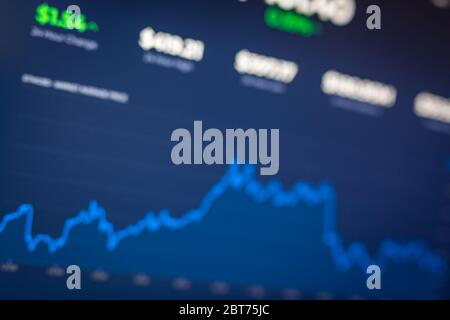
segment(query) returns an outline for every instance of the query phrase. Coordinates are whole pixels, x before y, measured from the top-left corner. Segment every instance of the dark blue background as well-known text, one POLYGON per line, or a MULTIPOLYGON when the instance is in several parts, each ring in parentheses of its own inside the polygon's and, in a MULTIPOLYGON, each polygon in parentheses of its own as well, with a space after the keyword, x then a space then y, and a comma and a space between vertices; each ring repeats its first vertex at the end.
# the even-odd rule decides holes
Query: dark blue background
MULTIPOLYGON (((379 1, 382 8, 382 31, 369 31, 365 26, 367 1, 357 1, 357 13, 350 25, 341 28, 325 22, 322 35, 306 38, 267 28, 262 17, 266 6, 262 1, 235 1, 81 1, 77 2, 86 16, 100 26, 99 34, 77 34, 98 41, 100 50, 90 52, 28 36, 39 1, 5 1, 8 13, 0 32, 3 42, 0 54, 1 74, 1 118, 0 216, 13 211, 22 203, 31 203, 35 208, 34 233, 47 233, 55 237, 59 234, 65 220, 87 206, 90 200, 97 199, 106 209, 110 220, 120 229, 140 219, 149 210, 168 208, 177 216, 197 206, 205 193, 227 171, 225 166, 173 166, 170 160, 170 132, 179 127, 191 128, 194 120, 203 120, 204 127, 231 128, 280 128, 280 171, 277 177, 287 189, 300 179, 315 185, 327 180, 334 187, 337 197, 337 229, 346 243, 363 242, 373 254, 385 238, 403 241, 422 239, 445 257, 450 249, 441 236, 450 229, 444 225, 443 211, 450 203, 443 192, 450 181, 446 166, 450 153, 449 135, 428 130, 413 112, 413 100, 418 93, 426 90, 448 98, 450 79, 450 10, 438 10, 427 1, 379 1), (329 69, 394 85, 399 92, 395 107, 374 118, 332 107, 320 88, 322 75, 329 69), (147 26, 162 31, 202 40, 205 44, 204 59, 196 64, 194 72, 186 74, 142 62, 143 50, 138 46, 139 32, 147 26), (279 95, 241 86, 238 73, 233 68, 235 53, 244 48, 254 52, 297 62, 300 72, 284 94, 279 95), (128 105, 121 105, 20 84, 22 73, 27 73, 127 92, 131 96, 128 105)), ((1 258, 29 264, 25 253, 23 260, 6 254, 8 244, 3 241, 0 245, 1 258)), ((64 8, 73 2, 47 1, 51 5, 64 8)), ((230 204, 229 215, 234 218, 233 208, 240 208, 240 204, 230 204)), ((175 277, 176 270, 161 276, 175 277)), ((272 275, 267 275, 267 283, 272 283, 272 275)), ((445 288, 439 296, 449 295, 445 288)), ((319 287, 307 291, 324 291, 319 287)), ((98 265, 108 271, 109 265, 98 265)), ((259 228, 257 219, 253 228, 259 228)))

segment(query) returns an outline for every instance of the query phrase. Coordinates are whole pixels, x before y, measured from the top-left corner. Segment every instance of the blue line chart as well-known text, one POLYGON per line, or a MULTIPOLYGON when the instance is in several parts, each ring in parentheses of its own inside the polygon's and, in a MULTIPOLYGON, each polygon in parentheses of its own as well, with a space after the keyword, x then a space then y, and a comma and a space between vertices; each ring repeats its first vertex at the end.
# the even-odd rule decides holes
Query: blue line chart
MULTIPOLYGON (((0 234, 4 232, 12 221, 25 218, 24 240, 29 252, 34 252, 39 244, 47 245, 49 254, 63 249, 73 229, 81 225, 88 225, 97 223, 98 232, 106 235, 106 246, 110 252, 114 251, 121 241, 131 237, 137 237, 144 232, 155 232, 163 228, 174 230, 185 228, 194 223, 199 223, 208 214, 213 203, 217 200, 228 190, 243 192, 257 203, 265 203, 269 202, 275 207, 295 207, 300 201, 310 205, 324 205, 324 212, 323 243, 328 249, 338 270, 345 271, 356 265, 364 270, 370 265, 375 264, 383 267, 389 262, 400 263, 413 262, 424 271, 436 274, 441 274, 447 270, 447 263, 441 256, 433 252, 424 241, 414 241, 402 243, 388 239, 384 240, 379 246, 375 255, 371 256, 368 250, 363 243, 353 242, 346 247, 341 236, 336 229, 336 196, 333 187, 327 183, 322 183, 318 188, 304 182, 298 182, 288 191, 283 190, 283 186, 279 181, 275 180, 264 185, 257 180, 255 166, 249 166, 231 165, 224 175, 205 195, 197 208, 189 210, 179 217, 173 217, 168 209, 164 209, 158 212, 149 212, 140 220, 120 230, 116 230, 113 224, 108 220, 105 209, 100 206, 96 201, 92 201, 87 208, 65 222, 60 237, 54 238, 46 234, 39 234, 33 235, 33 226, 34 210, 31 204, 21 204, 17 210, 4 216, 0 222, 0 234)), ((274 217, 275 220, 283 217, 274 217)))

